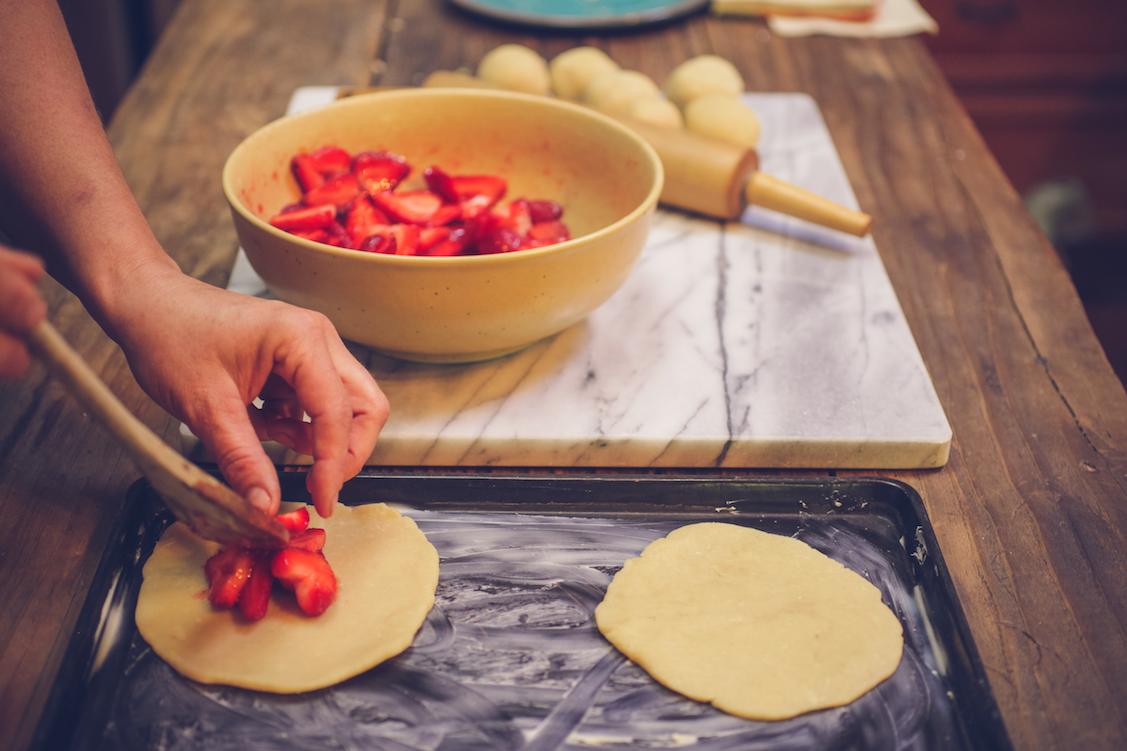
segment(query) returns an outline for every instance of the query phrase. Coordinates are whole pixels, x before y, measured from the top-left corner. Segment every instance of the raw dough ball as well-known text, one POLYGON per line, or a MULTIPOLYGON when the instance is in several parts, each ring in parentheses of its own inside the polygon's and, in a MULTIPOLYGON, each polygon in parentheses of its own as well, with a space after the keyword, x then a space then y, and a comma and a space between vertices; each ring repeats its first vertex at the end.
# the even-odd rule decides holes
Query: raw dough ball
POLYGON ((478 65, 477 76, 488 82, 505 89, 539 95, 548 95, 550 90, 550 79, 546 61, 535 51, 525 46, 514 44, 507 44, 496 47, 485 55, 478 65))
POLYGON ((662 97, 635 99, 630 105, 627 114, 630 118, 659 127, 674 129, 681 129, 684 125, 681 113, 673 103, 662 97))
POLYGON ((584 93, 584 102, 595 109, 611 114, 624 115, 628 113, 631 105, 636 99, 651 98, 660 98, 660 93, 655 83, 648 77, 638 71, 621 70, 601 75, 591 81, 584 93))
POLYGON ((684 110, 686 128, 696 133, 747 148, 755 148, 759 140, 761 126, 757 114, 739 98, 720 94, 711 94, 692 100, 684 110))
POLYGON ((613 580, 595 613, 598 629, 619 650, 668 688, 737 716, 761 720, 780 720, 818 709, 847 705, 895 673, 904 648, 900 620, 882 603, 880 590, 857 574, 798 540, 732 524, 703 523, 685 526, 647 546, 640 557, 628 560, 613 580))
POLYGON ((692 100, 708 94, 719 94, 738 95, 744 92, 744 82, 738 70, 727 60, 715 55, 703 55, 689 59, 682 63, 673 70, 666 83, 666 94, 674 103, 683 108, 692 100))
MULTIPOLYGON (((193 680, 279 693, 298 693, 332 685, 365 671, 408 648, 433 605, 438 576, 438 554, 413 521, 381 503, 354 507, 338 505, 330 519, 321 519, 312 513, 310 527, 324 526, 327 537, 324 553, 336 573, 339 588, 335 602, 320 617, 306 617, 293 604, 274 594, 266 617, 256 623, 242 622, 235 611, 213 610, 204 594, 207 588, 203 565, 219 546, 195 535, 182 523, 174 523, 164 534, 145 565, 135 615, 138 630, 154 651, 175 669, 193 680)), ((299 504, 283 504, 285 511, 299 504)))
POLYGON ((584 46, 570 49, 556 56, 549 65, 552 87, 557 96, 571 100, 578 100, 592 80, 597 77, 618 71, 620 67, 599 48, 584 46))

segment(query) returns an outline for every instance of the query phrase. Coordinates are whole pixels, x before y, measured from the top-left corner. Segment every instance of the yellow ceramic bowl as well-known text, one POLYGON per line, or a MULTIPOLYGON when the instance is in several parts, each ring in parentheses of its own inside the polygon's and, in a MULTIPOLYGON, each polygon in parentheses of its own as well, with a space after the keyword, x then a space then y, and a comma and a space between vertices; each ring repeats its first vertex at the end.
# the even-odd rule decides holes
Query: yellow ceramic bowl
POLYGON ((233 213, 237 234, 254 268, 279 298, 327 314, 344 337, 404 359, 435 362, 460 362, 486 359, 515 351, 578 322, 611 295, 627 277, 644 244, 663 179, 660 161, 651 147, 623 125, 588 109, 552 99, 491 91, 421 89, 383 92, 341 100, 321 110, 280 119, 252 134, 232 152, 224 168, 223 187, 233 213), (453 174, 493 173, 509 180, 508 196, 551 199, 562 203, 574 240, 544 248, 493 255, 431 258, 364 253, 307 241, 272 227, 266 220, 301 194, 288 168, 293 154, 333 143, 353 152, 386 149, 405 155, 414 168, 411 180, 418 180, 423 168, 436 163, 453 174))

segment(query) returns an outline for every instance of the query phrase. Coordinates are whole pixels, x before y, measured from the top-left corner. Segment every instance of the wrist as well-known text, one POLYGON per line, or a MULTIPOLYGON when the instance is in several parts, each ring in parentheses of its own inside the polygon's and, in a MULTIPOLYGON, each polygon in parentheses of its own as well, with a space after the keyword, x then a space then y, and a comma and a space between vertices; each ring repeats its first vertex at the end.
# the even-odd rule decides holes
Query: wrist
POLYGON ((130 328, 143 321, 147 315, 157 313, 149 301, 153 294, 160 296, 166 293, 170 286, 186 278, 174 260, 158 246, 128 259, 115 259, 114 263, 84 279, 82 299, 90 313, 110 336, 122 346, 130 328))

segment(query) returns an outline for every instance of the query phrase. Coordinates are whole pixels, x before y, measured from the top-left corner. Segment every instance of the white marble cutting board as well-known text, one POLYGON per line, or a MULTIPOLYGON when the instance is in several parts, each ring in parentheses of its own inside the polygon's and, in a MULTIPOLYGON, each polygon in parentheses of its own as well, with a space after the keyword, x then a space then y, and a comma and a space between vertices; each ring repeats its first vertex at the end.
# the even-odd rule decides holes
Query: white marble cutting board
MULTIPOLYGON (((405 363, 353 348, 369 365, 392 403, 392 414, 371 461, 378 465, 705 467, 922 468, 945 464, 952 433, 874 244, 752 208, 739 223, 723 224, 660 210, 645 251, 624 286, 585 321, 522 352, 489 362, 452 366, 405 363)), ((746 98, 762 119, 761 169, 855 208, 856 202, 816 103, 805 94, 749 94, 746 98)), ((269 294, 240 251, 229 287, 250 294, 269 294)), ((333 87, 310 87, 296 91, 290 112, 321 106, 336 96, 333 87)))

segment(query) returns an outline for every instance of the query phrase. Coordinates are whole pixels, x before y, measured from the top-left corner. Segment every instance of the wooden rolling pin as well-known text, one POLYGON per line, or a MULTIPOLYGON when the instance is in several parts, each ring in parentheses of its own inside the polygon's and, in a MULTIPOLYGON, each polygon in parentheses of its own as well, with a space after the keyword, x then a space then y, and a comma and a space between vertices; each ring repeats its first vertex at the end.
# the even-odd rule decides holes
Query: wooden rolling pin
MULTIPOLYGON (((809 191, 758 171, 758 158, 754 150, 742 148, 684 130, 662 128, 624 118, 616 118, 633 129, 657 151, 666 173, 661 202, 721 219, 738 219, 748 203, 857 236, 867 236, 873 221, 869 215, 840 205, 809 191)), ((468 88, 496 88, 471 75, 449 71, 437 71, 428 76, 423 85, 427 87, 468 88)))

